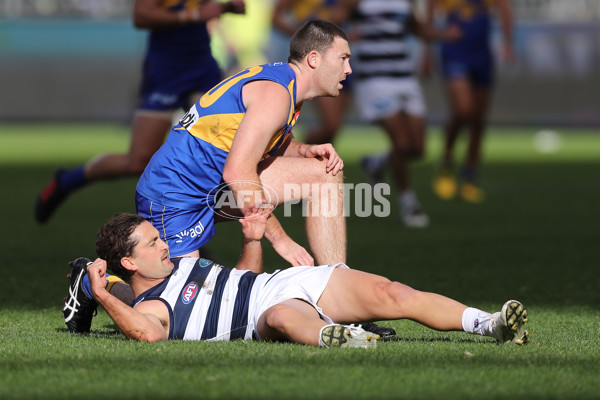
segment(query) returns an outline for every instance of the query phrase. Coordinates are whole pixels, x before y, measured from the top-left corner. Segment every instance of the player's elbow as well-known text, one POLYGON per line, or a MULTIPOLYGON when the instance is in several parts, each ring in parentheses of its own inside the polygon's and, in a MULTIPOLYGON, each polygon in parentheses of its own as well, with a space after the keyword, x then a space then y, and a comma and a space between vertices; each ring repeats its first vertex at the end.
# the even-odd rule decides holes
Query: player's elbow
POLYGON ((134 9, 133 20, 133 24, 135 28, 142 29, 147 29, 152 28, 151 23, 151 21, 147 15, 143 10, 140 10, 136 9, 135 11, 134 9))
POLYGON ((134 27, 138 29, 149 29, 150 27, 146 19, 142 16, 134 16, 133 21, 134 27))
POLYGON ((167 338, 164 332, 160 332, 152 330, 136 330, 125 334, 130 338, 138 341, 154 343, 155 342, 167 340, 167 338))
POLYGON ((223 179, 225 183, 230 184, 235 181, 248 180, 249 174, 244 170, 248 169, 241 166, 236 166, 226 165, 223 171, 223 179))

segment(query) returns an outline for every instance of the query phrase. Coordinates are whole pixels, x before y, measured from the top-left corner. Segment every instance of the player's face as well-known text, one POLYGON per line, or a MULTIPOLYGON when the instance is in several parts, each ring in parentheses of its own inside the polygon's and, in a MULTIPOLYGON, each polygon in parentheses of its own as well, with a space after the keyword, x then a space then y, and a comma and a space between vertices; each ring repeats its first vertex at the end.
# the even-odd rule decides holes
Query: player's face
POLYGON ((160 237, 158 230, 148 221, 144 221, 133 231, 132 236, 138 238, 138 243, 135 247, 131 259, 137 267, 137 272, 142 276, 149 279, 162 279, 169 275, 172 271, 173 265, 170 261, 168 250, 168 246, 160 237))
POLYGON ((324 92, 323 95, 328 96, 338 96, 340 91, 343 87, 342 81, 344 81, 348 75, 352 73, 349 61, 351 55, 349 45, 347 41, 340 37, 336 37, 332 45, 322 56, 322 65, 320 77, 320 83, 324 92))

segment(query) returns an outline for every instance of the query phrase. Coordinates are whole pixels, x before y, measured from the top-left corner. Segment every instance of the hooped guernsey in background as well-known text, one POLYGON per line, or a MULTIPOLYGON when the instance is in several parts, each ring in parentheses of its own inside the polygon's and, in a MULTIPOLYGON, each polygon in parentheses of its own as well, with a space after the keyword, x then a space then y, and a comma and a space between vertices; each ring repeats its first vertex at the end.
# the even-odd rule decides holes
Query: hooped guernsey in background
POLYGON ((276 155, 285 141, 289 138, 300 111, 296 107, 296 81, 294 72, 287 63, 274 63, 249 68, 223 81, 208 92, 198 101, 191 108, 173 128, 166 142, 152 158, 137 185, 136 203, 140 214, 147 218, 156 226, 163 226, 162 236, 168 240, 172 254, 185 254, 198 249, 208 242, 215 233, 214 208, 217 200, 215 188, 224 184, 222 173, 237 130, 245 114, 245 107, 241 101, 243 85, 253 81, 268 80, 280 84, 289 91, 290 104, 288 121, 273 135, 261 159, 276 155), (169 217, 183 210, 196 210, 189 213, 188 225, 180 225, 169 217), (181 235, 169 241, 172 232, 181 235))

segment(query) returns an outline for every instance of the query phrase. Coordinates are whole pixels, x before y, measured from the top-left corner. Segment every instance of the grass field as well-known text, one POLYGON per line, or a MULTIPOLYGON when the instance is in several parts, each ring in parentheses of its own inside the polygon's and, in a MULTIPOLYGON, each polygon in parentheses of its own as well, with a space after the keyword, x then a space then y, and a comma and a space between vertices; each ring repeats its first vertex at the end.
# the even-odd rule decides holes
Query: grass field
MULTIPOLYGON (((89 336, 68 335, 60 312, 67 285, 67 261, 81 255, 93 258, 96 229, 117 211, 134 211, 133 197, 136 178, 100 183, 86 188, 67 200, 47 225, 37 226, 32 219, 33 199, 58 166, 74 166, 101 152, 126 149, 128 142, 127 127, 107 125, 0 125, 0 180, 4 217, 0 226, 2 255, 0 289, 0 399, 111 399, 224 398, 254 399, 381 398, 433 399, 497 398, 570 399, 600 398, 600 296, 598 242, 600 235, 600 134, 584 131, 562 131, 562 147, 553 153, 538 153, 533 146, 535 129, 494 129, 486 140, 482 181, 489 197, 483 205, 470 205, 457 200, 442 202, 431 193, 430 182, 441 139, 435 130, 429 137, 427 157, 414 166, 415 186, 433 224, 426 230, 408 230, 399 224, 393 197, 391 218, 348 218, 348 265, 387 276, 420 289, 438 292, 479 308, 495 311, 509 298, 519 299, 528 307, 532 342, 527 346, 497 346, 492 340, 459 333, 437 333, 407 320, 385 323, 397 330, 401 341, 381 343, 374 351, 313 348, 299 345, 252 342, 207 343, 191 342, 136 343, 125 339, 104 311, 100 309, 89 336)), ((356 163, 362 153, 386 148, 385 138, 375 130, 348 126, 336 145, 346 164, 346 182, 358 183, 367 180, 356 163)), ((237 224, 220 224, 209 248, 219 261, 232 266, 238 255, 241 238, 237 224)), ((295 215, 281 222, 293 238, 305 244, 299 207, 295 215)), ((265 245, 265 270, 270 271, 286 265, 265 245)))

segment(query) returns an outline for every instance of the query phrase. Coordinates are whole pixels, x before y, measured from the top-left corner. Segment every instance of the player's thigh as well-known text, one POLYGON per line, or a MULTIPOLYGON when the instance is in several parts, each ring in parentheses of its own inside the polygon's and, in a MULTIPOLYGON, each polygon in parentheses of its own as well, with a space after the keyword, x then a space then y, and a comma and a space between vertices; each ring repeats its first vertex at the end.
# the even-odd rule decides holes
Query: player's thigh
POLYGON ((301 199, 312 194, 313 184, 323 184, 328 183, 334 185, 341 183, 343 174, 339 173, 335 176, 326 172, 326 167, 327 159, 296 157, 275 157, 259 164, 259 176, 264 190, 268 192, 271 198, 278 198, 277 204, 301 199))
POLYGON ((172 111, 149 111, 141 110, 135 113, 130 146, 130 154, 133 159, 145 159, 146 163, 159 148, 163 143, 172 123, 171 119, 172 111))
POLYGON ((474 102, 473 95, 472 86, 467 77, 459 77, 453 77, 446 82, 446 88, 451 104, 452 111, 456 114, 463 116, 467 116, 472 112, 474 102))
POLYGON ((353 269, 337 268, 332 274, 325 289, 317 303, 322 309, 324 314, 337 322, 355 322, 365 320, 370 320, 380 317, 389 300, 386 290, 391 281, 384 277, 353 269))
POLYGON ((257 325, 257 331, 260 338, 264 340, 276 340, 284 338, 281 332, 286 331, 286 327, 301 325, 309 320, 320 320, 320 316, 316 309, 310 304, 300 299, 289 299, 273 306, 266 310, 259 318, 257 325))

